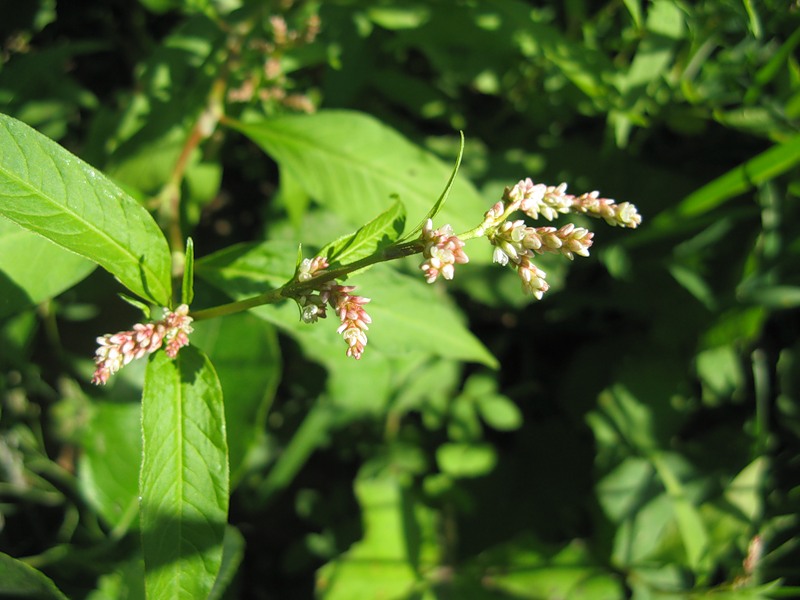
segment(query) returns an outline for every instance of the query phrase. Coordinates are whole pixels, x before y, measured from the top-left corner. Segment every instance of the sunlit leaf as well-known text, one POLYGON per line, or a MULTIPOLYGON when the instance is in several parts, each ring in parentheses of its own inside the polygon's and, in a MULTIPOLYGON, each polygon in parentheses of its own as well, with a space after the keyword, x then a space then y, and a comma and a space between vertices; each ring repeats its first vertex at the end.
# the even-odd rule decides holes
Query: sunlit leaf
POLYGON ((0 214, 66 248, 103 266, 131 291, 162 306, 169 305, 171 296, 170 255, 165 238, 148 212, 103 175, 52 141, 22 123, 4 115, 0 115, 0 214))
POLYGON ((352 263, 372 255, 382 248, 387 246, 397 240, 403 232, 405 221, 405 211, 401 202, 397 201, 386 210, 352 234, 343 237, 325 246, 317 255, 326 256, 330 265, 340 265, 352 263))
POLYGON ((229 492, 228 460, 222 392, 215 372, 209 360, 192 346, 187 346, 174 361, 163 352, 155 353, 148 364, 142 406, 143 460, 140 481, 140 518, 148 597, 187 599, 207 598, 221 566, 223 541, 226 524, 229 492))
MULTIPOLYGON (((322 111, 313 115, 279 117, 256 123, 235 123, 230 124, 258 144, 302 185, 311 196, 355 225, 363 224, 365 215, 373 215, 384 211, 395 195, 404 203, 411 223, 419 223, 436 203, 441 191, 451 174, 451 169, 428 152, 414 145, 392 129, 367 115, 349 111, 322 111)), ((457 232, 469 230, 479 224, 487 207, 486 202, 466 180, 457 178, 449 192, 453 199, 443 208, 440 216, 443 223, 450 223, 457 232)))

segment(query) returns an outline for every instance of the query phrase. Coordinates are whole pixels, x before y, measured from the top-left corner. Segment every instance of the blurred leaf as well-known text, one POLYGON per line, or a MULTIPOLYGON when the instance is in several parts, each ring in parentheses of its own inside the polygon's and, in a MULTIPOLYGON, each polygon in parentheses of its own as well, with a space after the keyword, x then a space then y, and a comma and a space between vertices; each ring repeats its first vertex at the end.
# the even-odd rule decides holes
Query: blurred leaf
POLYGON ((413 2, 402 6, 378 5, 367 8, 367 15, 373 22, 382 27, 389 30, 406 29, 413 29, 421 26, 429 18, 430 8, 423 3, 413 2))
POLYGON ((271 325, 246 312, 213 319, 193 323, 192 343, 203 350, 212 361, 217 372, 225 399, 225 418, 232 487, 236 484, 246 469, 248 453, 255 448, 263 436, 267 413, 280 380, 282 370, 281 355, 275 330, 271 325))
POLYGON ((328 441, 330 432, 334 430, 337 420, 336 408, 331 404, 318 402, 305 416, 301 425, 294 433, 290 441, 282 452, 264 480, 259 486, 258 495, 262 502, 267 502, 276 494, 288 487, 313 453, 322 445, 328 441))
POLYGON ((78 471, 81 488, 89 501, 106 522, 120 532, 124 532, 138 518, 139 474, 141 459, 141 411, 139 402, 115 402, 101 401, 93 404, 92 414, 83 434, 83 451, 80 458, 78 471))
POLYGON ((60 592, 53 582, 47 576, 26 564, 0 551, 0 596, 18 598, 29 598, 39 600, 67 600, 66 596, 60 592))
MULTIPOLYGON (((404 204, 411 222, 420 222, 436 202, 436 194, 448 180, 450 170, 434 156, 411 143, 393 130, 367 115, 348 111, 322 111, 313 115, 279 117, 256 123, 234 122, 230 125, 256 142, 299 182, 313 198, 357 225, 363 224, 364 215, 379 213, 385 210, 390 198, 396 195, 404 204), (315 177, 306 177, 306 173, 314 173, 315 177)), ((450 223, 457 232, 471 229, 479 223, 486 208, 486 203, 471 184, 464 180, 456 180, 451 191, 457 200, 446 205, 442 212, 442 220, 450 223)))
POLYGON ((446 443, 439 447, 436 452, 437 464, 443 472, 455 478, 478 477, 485 475, 492 471, 497 461, 497 455, 495 449, 490 444, 446 443))
POLYGON ((154 353, 148 365, 142 403, 143 460, 140 483, 140 515, 147 596, 193 599, 207 597, 220 570, 229 496, 229 476, 223 400, 219 381, 209 360, 192 346, 187 346, 174 361, 163 352, 154 353))
POLYGON ((697 371, 703 386, 703 395, 704 401, 714 404, 729 400, 741 391, 745 378, 739 356, 731 346, 721 346, 703 351, 697 354, 695 358, 697 371))
POLYGON ((512 400, 505 396, 497 394, 493 394, 479 398, 477 404, 481 417, 488 425, 497 430, 502 431, 510 431, 515 430, 521 427, 523 423, 523 418, 522 413, 518 407, 512 400))
POLYGON ((724 494, 724 498, 739 510, 749 523, 756 523, 763 517, 764 505, 764 494, 769 465, 767 458, 759 457, 744 468, 726 487, 724 494))
POLYGON ((560 549, 553 549, 524 534, 517 539, 486 550, 469 567, 469 572, 476 571, 480 576, 470 589, 479 585, 495 594, 489 597, 537 600, 547 598, 568 598, 572 600, 615 600, 624 596, 621 582, 615 574, 596 562, 588 548, 576 541, 560 549))
POLYGON ((245 539, 237 528, 229 525, 226 528, 223 542, 222 561, 219 573, 207 600, 221 600, 226 597, 226 591, 228 587, 234 579, 241 565, 245 551, 245 539))
POLYGON ((676 220, 695 217, 702 215, 721 205, 726 201, 787 171, 800 161, 800 134, 781 144, 776 145, 697 190, 684 199, 673 209, 657 216, 651 224, 664 229, 676 220))
POLYGON ((655 454, 651 458, 653 464, 671 499, 683 543, 687 554, 688 564, 693 571, 707 571, 708 565, 707 555, 709 548, 708 533, 702 518, 697 508, 687 494, 678 474, 674 472, 669 461, 662 454, 655 454))
POLYGON ((790 309, 800 305, 800 286, 780 285, 759 285, 747 284, 740 288, 740 298, 744 301, 760 305, 766 308, 777 309, 790 309))
POLYGON ((296 232, 300 231, 310 201, 310 197, 303 187, 297 180, 287 169, 281 169, 279 179, 280 185, 276 201, 280 203, 285 209, 290 221, 296 232))
POLYGON ((15 223, 4 218, 0 218, 0 318, 19 312, 30 305, 37 304, 55 296, 87 277, 96 268, 93 263, 77 255, 60 248, 48 240, 19 226, 15 223))
POLYGON ((147 211, 97 171, 50 140, 16 120, 0 114, 0 214, 66 248, 103 266, 133 292, 163 306, 168 306, 171 298, 170 255, 164 236, 147 211))
POLYGON ((414 590, 416 585, 435 565, 438 558, 434 513, 416 500, 411 492, 394 476, 388 473, 381 473, 372 478, 362 475, 355 481, 355 492, 361 507, 364 533, 363 539, 352 546, 348 551, 322 567, 317 573, 316 592, 323 600, 373 600, 377 598, 407 598, 414 590))
POLYGON ((184 268, 182 280, 181 299, 182 304, 190 305, 193 301, 194 295, 194 247, 192 237, 187 239, 184 261, 184 268))
POLYGON ((405 223, 405 211, 401 202, 397 201, 386 210, 353 233, 328 244, 319 252, 317 256, 326 256, 330 265, 340 265, 349 264, 370 256, 396 241, 403 232, 405 223))

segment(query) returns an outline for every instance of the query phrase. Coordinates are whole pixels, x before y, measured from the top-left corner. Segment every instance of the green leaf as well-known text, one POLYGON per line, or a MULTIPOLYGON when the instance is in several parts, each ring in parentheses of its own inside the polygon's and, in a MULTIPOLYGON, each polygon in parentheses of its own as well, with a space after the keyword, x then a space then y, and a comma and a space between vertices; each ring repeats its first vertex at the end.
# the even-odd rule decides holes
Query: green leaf
POLYGON ((184 269, 182 281, 182 304, 190 305, 194 297, 194 248, 191 236, 187 240, 184 263, 184 269))
POLYGON ((455 478, 470 477, 479 477, 487 474, 492 471, 497 461, 497 455, 495 450, 490 444, 446 443, 438 448, 436 454, 437 463, 443 472, 455 478))
POLYGON ((153 320, 153 311, 150 305, 130 296, 123 293, 118 293, 119 298, 128 304, 141 311, 145 320, 153 320))
POLYGON ((215 366, 225 398, 232 399, 225 403, 225 419, 228 442, 232 487, 245 471, 248 454, 256 448, 264 433, 266 416, 281 376, 281 356, 275 329, 272 325, 248 313, 239 313, 219 319, 211 319, 193 323, 192 344, 203 349, 215 366))
POLYGON ((460 144, 458 154, 450 177, 444 189, 434 205, 423 220, 405 239, 408 239, 421 230, 428 219, 434 219, 439 213, 447 200, 449 193, 453 186, 462 160, 465 141, 463 131, 460 131, 460 144))
POLYGON ((679 476, 673 469, 671 463, 660 454, 651 455, 651 461, 657 472, 673 504, 673 508, 681 536, 686 551, 689 566, 696 572, 702 568, 709 546, 709 536, 699 511, 688 496, 679 476))
POLYGON ((221 567, 213 588, 207 600, 220 600, 225 597, 225 592, 238 571, 245 553, 245 542, 244 538, 237 528, 229 525, 226 529, 223 544, 223 551, 221 567))
POLYGON ((668 229, 674 221, 700 216, 718 207, 728 200, 754 187, 762 184, 789 170, 800 162, 800 134, 785 142, 774 146, 697 190, 688 196, 672 211, 663 213, 653 220, 652 225, 668 229))
POLYGON ((507 598, 537 600, 548 598, 561 598, 573 600, 614 600, 624 597, 622 583, 618 576, 597 562, 585 543, 575 541, 562 548, 552 548, 528 534, 522 534, 513 540, 485 550, 465 568, 459 570, 467 574, 478 573, 481 580, 473 582, 469 589, 488 587, 494 594, 486 598, 507 598))
POLYGON ((0 596, 14 598, 34 598, 38 600, 67 600, 66 596, 60 592, 53 582, 44 574, 23 562, 16 559, 0 551, 0 596))
POLYGON ((343 237, 327 245, 319 252, 319 256, 326 256, 331 265, 337 264, 342 265, 352 263, 360 259, 368 257, 397 240, 403 232, 405 221, 405 209, 400 201, 395 201, 388 209, 360 228, 352 234, 343 237))
POLYGON ((355 483, 355 491, 362 513, 364 537, 346 552, 321 568, 317 574, 317 595, 324 600, 347 600, 385 598, 410 598, 418 581, 437 564, 437 554, 435 513, 418 501, 397 476, 389 473, 380 473, 373 477, 360 476, 355 483))
POLYGON ((46 239, 27 230, 4 218, 0 218, 0 318, 20 311, 32 305, 54 297, 82 280, 94 270, 95 265, 81 257, 60 248, 46 239))
POLYGON ((66 248, 103 266, 131 291, 160 305, 168 306, 171 298, 170 255, 165 238, 148 212, 103 175, 52 141, 21 122, 0 114, 0 214, 66 248))
MULTIPOLYGON (((78 466, 79 481, 83 494, 105 522, 123 532, 136 520, 138 513, 139 477, 141 458, 141 408, 139 402, 117 402, 99 401, 93 403, 91 417, 82 438, 83 447, 78 466)), ((115 388, 115 399, 119 400, 120 392, 115 388)), ((127 375, 129 371, 125 371, 118 376, 127 375)))
POLYGON ((229 474, 222 391, 216 374, 209 360, 192 346, 183 349, 174 361, 163 352, 154 353, 147 367, 142 404, 143 459, 140 481, 140 515, 147 595, 153 598, 195 599, 208 597, 220 569, 229 495, 229 474))
MULTIPOLYGON (((498 362, 465 326, 455 308, 431 286, 426 284, 421 278, 400 274, 387 265, 362 273, 347 282, 359 286, 357 294, 369 297, 372 301, 366 307, 373 321, 369 331, 369 343, 387 354, 428 353, 439 356, 477 362, 495 368, 498 362)), ((267 242, 257 245, 241 245, 221 251, 198 261, 196 269, 198 275, 225 293, 238 300, 260 293, 285 282, 293 273, 294 246, 290 243, 278 242, 267 242)), ((294 306, 285 303, 261 308, 258 313, 299 339, 311 327, 319 328, 328 325, 323 321, 311 326, 301 322, 294 306)), ((335 327, 327 335, 335 338, 335 327)))
MULTIPOLYGON (((283 116, 256 123, 233 122, 232 126, 256 142, 302 185, 311 196, 356 226, 363 224, 365 215, 383 212, 392 196, 401 197, 411 222, 421 222, 429 212, 436 193, 451 172, 439 159, 413 144, 392 129, 369 116, 354 111, 321 111, 313 115, 283 116)), ((453 183, 451 192, 457 200, 448 204, 442 211, 443 220, 450 223, 456 232, 469 230, 479 224, 488 204, 468 181, 461 179, 453 183)), ((491 257, 482 257, 487 264, 491 257)))

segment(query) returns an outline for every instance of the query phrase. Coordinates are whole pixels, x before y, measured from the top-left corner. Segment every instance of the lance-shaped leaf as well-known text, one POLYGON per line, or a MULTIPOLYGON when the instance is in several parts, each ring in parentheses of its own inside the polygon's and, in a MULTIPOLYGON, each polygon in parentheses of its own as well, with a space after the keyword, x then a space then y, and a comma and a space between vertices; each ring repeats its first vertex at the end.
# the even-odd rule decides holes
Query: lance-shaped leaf
POLYGON ((319 254, 327 257, 330 264, 347 264, 372 255, 380 249, 396 241, 402 233, 405 222, 405 211, 401 202, 396 201, 390 208, 360 228, 355 232, 330 243, 321 250, 319 254))
POLYGON ((142 402, 143 459, 140 481, 142 543, 145 565, 145 583, 148 598, 194 599, 208 598, 221 564, 229 494, 229 473, 222 392, 218 378, 209 360, 190 345, 173 361, 162 352, 156 353, 148 365, 142 402))
POLYGON ((126 194, 102 174, 52 141, 21 122, 5 115, 0 115, 0 214, 24 227, 49 239, 59 245, 91 260, 105 268, 133 293, 161 305, 168 305, 171 297, 170 256, 165 238, 147 210, 126 194))
MULTIPOLYGON (((469 230, 479 224, 487 207, 487 202, 467 179, 453 179, 454 169, 372 117, 353 111, 329 110, 310 115, 283 116, 254 123, 226 122, 246 135, 262 148, 316 200, 354 225, 362 225, 365 215, 377 214, 389 205, 393 196, 401 198, 411 223, 416 224, 441 209, 437 224, 450 223, 456 232, 469 230), (443 207, 443 201, 449 196, 450 200, 443 207), (446 182, 445 193, 440 192, 446 182)), ((475 256, 475 262, 490 262, 490 253, 475 256)))

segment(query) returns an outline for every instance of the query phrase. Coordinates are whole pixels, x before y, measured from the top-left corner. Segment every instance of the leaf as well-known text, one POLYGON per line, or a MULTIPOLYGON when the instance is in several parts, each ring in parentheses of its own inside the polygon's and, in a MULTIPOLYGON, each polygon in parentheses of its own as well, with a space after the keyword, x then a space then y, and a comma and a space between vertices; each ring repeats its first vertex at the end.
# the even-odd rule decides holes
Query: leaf
POLYGON ((653 220, 652 225, 668 229, 674 221, 700 216, 718 207, 728 200, 754 187, 762 184, 780 175, 800 163, 800 134, 785 142, 776 145, 714 180, 687 196, 674 210, 663 213, 653 220))
POLYGON ((359 476, 354 487, 362 513, 364 537, 346 552, 321 568, 317 574, 317 595, 324 600, 371 600, 377 598, 411 598, 416 584, 424 574, 435 566, 437 557, 435 513, 414 498, 409 489, 400 482, 398 476, 388 473, 380 473, 373 477, 359 476))
POLYGON ((668 460, 660 454, 656 453, 651 456, 651 461, 657 472, 673 504, 673 508, 681 536, 686 551, 689 566, 697 573, 704 565, 709 546, 709 536, 699 511, 688 496, 680 479, 668 460))
POLYGON ((67 600, 67 598, 46 575, 23 562, 4 553, 0 552, 0 596, 18 598, 34 598, 38 600, 67 600))
POLYGON ((379 250, 389 245, 398 239, 403 231, 405 223, 405 209, 400 201, 395 201, 391 207, 360 228, 352 234, 343 237, 325 246, 317 255, 326 256, 331 265, 337 264, 342 265, 352 263, 375 254, 379 250))
POLYGON ((154 598, 195 599, 208 597, 220 569, 229 495, 229 475, 223 401, 221 387, 210 361, 192 345, 183 349, 174 361, 163 352, 154 353, 147 367, 142 404, 143 459, 140 481, 140 516, 147 596, 154 598))
MULTIPOLYGON (((357 226, 364 222, 364 215, 382 213, 392 195, 402 199, 411 222, 420 222, 430 210, 435 194, 448 179, 449 169, 438 159, 370 116, 351 111, 331 110, 309 115, 282 116, 256 123, 230 122, 231 126, 252 139, 301 184, 312 197, 357 226)), ((451 192, 457 200, 448 204, 442 211, 443 220, 450 223, 456 232, 473 229, 482 219, 487 203, 470 183, 462 179, 453 183, 451 192)))
POLYGON ((215 366, 225 398, 232 399, 225 403, 225 417, 232 487, 245 471, 248 454, 255 449, 264 434, 266 415, 281 377, 281 356, 275 329, 272 325, 248 313, 239 313, 220 319, 211 319, 193 323, 192 344, 203 349, 215 366))
POLYGON ((467 574, 477 573, 481 579, 472 583, 471 589, 484 587, 495 594, 487 597, 537 600, 545 598, 561 598, 573 600, 614 600, 625 596, 619 576, 599 563, 592 555, 586 544, 575 541, 562 548, 551 548, 529 534, 521 534, 515 539, 483 551, 461 571, 467 574))
POLYGON ((463 131, 460 131, 460 144, 458 154, 450 177, 444 189, 434 205, 423 220, 405 239, 409 239, 413 235, 421 231, 428 219, 434 219, 440 212, 446 202, 453 185, 461 163, 463 155, 465 141, 463 131))
POLYGON ((171 298, 170 255, 165 238, 148 212, 103 175, 52 141, 20 122, 0 114, 0 214, 66 248, 103 266, 131 291, 162 306, 168 306, 171 298))
POLYGON ((441 471, 455 478, 472 477, 479 477, 487 474, 492 471, 497 461, 497 453, 490 444, 446 443, 437 449, 436 456, 437 463, 441 471))
POLYGON ((81 257, 60 248, 48 240, 27 230, 4 218, 0 218, 0 318, 18 312, 30 306, 54 297, 87 277, 94 270, 95 265, 81 257))
MULTIPOLYGON (((456 309, 432 286, 427 285, 420 278, 403 275, 385 265, 353 277, 348 283, 359 286, 358 294, 372 298, 366 309, 374 321, 369 330, 369 344, 381 349, 387 356, 415 352, 482 363, 493 368, 497 367, 497 361, 464 325, 456 309)), ((242 245, 213 254, 198 261, 196 269, 198 275, 225 293, 238 300, 257 294, 286 281, 293 274, 294 245, 281 242, 266 242, 258 245, 242 245)), ((285 305, 264 307, 257 312, 300 340, 310 326, 299 320, 295 306, 285 305)), ((310 327, 324 327, 326 323, 320 322, 310 327)), ((336 337, 332 330, 328 335, 336 337)))
POLYGON ((244 538, 238 529, 232 526, 227 526, 223 543, 223 553, 220 571, 213 588, 207 600, 219 600, 225 597, 225 592, 238 571, 244 556, 246 544, 244 538))
POLYGON ((190 305, 194 297, 194 248, 191 236, 187 240, 184 263, 184 269, 182 281, 182 304, 190 305))
MULTIPOLYGON (((141 458, 141 437, 140 433, 141 413, 139 402, 103 402, 94 402, 91 419, 82 438, 83 448, 78 465, 80 487, 87 500, 107 523, 122 532, 136 519, 138 511, 139 477, 141 458)), ((115 389, 115 400, 120 396, 119 392, 115 389)))

